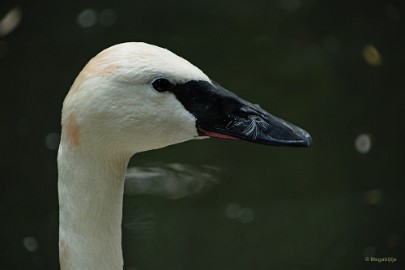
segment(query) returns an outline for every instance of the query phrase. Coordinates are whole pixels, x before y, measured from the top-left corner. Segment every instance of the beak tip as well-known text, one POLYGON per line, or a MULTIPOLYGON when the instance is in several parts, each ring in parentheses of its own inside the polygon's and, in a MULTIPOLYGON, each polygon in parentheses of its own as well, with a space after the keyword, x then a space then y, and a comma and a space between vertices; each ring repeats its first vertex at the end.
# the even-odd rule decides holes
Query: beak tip
POLYGON ((312 146, 313 143, 312 138, 310 134, 304 130, 300 128, 298 129, 299 137, 301 138, 300 143, 299 145, 303 147, 308 147, 312 146))
POLYGON ((312 138, 308 133, 305 135, 304 144, 305 145, 303 146, 308 147, 312 146, 313 143, 312 138))

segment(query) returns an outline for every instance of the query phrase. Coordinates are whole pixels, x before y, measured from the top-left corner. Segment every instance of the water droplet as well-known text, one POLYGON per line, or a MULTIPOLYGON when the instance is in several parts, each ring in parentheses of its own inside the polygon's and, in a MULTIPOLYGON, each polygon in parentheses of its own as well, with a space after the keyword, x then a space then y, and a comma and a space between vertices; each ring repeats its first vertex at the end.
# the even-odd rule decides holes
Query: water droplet
POLYGON ((0 37, 5 36, 12 32, 20 24, 22 16, 22 13, 19 7, 15 7, 9 11, 0 21, 0 37))
POLYGON ((30 252, 35 252, 38 248, 38 241, 33 237, 25 237, 22 242, 23 242, 23 246, 30 252))
POLYGON ((59 146, 60 139, 60 135, 57 133, 51 133, 47 135, 46 134, 45 140, 45 144, 48 149, 53 150, 57 150, 59 146))
POLYGON ((233 203, 231 203, 227 205, 225 210, 227 217, 232 218, 230 219, 235 219, 239 217, 239 213, 241 208, 239 205, 240 204, 233 203))
POLYGON ((80 26, 84 28, 88 28, 94 26, 97 20, 97 16, 96 12, 92 9, 85 9, 79 14, 77 18, 77 22, 79 25, 80 26))
POLYGON ((244 208, 239 211, 239 217, 238 217, 240 222, 243 223, 249 223, 253 221, 254 217, 254 213, 252 209, 248 208, 244 208))
POLYGON ((365 46, 363 50, 363 57, 367 63, 371 65, 372 66, 380 66, 382 63, 382 58, 379 51, 372 45, 370 44, 366 46, 365 46))
POLYGON ((369 152, 371 148, 371 144, 372 146, 370 135, 366 134, 361 134, 359 135, 358 135, 355 141, 355 147, 358 152, 362 154, 365 154, 369 152))

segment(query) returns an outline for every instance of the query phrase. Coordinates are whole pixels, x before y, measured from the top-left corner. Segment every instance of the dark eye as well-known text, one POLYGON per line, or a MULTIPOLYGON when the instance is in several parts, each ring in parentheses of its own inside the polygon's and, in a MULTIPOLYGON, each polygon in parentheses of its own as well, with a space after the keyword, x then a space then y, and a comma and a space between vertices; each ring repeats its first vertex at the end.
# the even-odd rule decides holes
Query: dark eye
POLYGON ((168 80, 164 78, 157 78, 159 79, 155 79, 152 83, 153 88, 157 91, 159 92, 163 92, 167 91, 172 87, 172 83, 168 80))

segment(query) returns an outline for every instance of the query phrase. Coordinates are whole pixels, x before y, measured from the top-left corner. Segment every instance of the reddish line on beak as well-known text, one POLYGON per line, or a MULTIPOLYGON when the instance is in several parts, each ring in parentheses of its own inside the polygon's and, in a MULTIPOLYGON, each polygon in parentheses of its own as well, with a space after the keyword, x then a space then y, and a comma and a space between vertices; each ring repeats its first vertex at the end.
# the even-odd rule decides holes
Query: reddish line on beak
POLYGON ((200 133, 200 135, 212 137, 226 139, 239 140, 238 138, 228 135, 214 132, 208 131, 201 129, 199 129, 200 133))

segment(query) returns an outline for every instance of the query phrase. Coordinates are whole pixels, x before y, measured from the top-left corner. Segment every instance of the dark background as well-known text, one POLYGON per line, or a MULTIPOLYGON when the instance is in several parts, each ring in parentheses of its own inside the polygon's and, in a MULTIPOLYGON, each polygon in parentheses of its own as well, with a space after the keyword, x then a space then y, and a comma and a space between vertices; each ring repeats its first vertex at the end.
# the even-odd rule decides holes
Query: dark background
POLYGON ((209 76, 237 94, 302 127, 311 133, 315 144, 309 149, 273 148, 241 142, 214 140, 191 142, 137 155, 131 162, 130 167, 156 162, 164 163, 206 164, 220 168, 220 181, 204 193, 175 200, 155 195, 126 196, 124 206, 124 245, 125 269, 139 270, 156 269, 285 269, 289 270, 324 269, 405 269, 404 126, 404 87, 405 5, 403 1, 324 1, 320 0, 188 1, 175 0, 135 1, 4 1, 0 2, 0 21, 11 13, 17 27, 7 30, 0 24, 0 269, 58 269, 58 215, 56 158, 62 101, 74 79, 85 63, 99 51, 113 44, 128 41, 143 41, 165 47, 187 59, 199 67, 209 76), (396 263, 365 262, 366 257, 395 257, 396 263))

